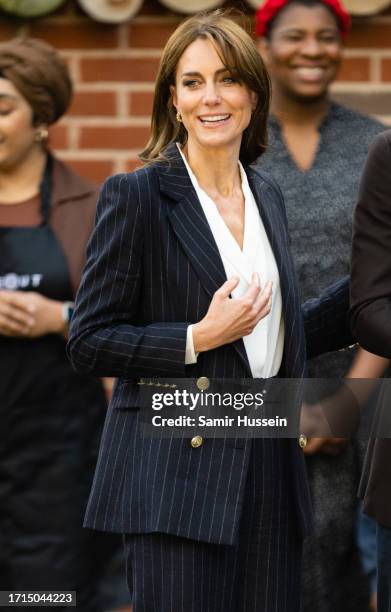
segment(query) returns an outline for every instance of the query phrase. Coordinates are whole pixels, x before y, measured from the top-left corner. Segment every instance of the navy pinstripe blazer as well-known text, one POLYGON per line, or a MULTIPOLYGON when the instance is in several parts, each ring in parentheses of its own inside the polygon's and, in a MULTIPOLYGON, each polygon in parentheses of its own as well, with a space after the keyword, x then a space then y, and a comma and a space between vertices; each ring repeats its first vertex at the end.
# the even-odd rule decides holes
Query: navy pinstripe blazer
MULTIPOLYGON (((196 364, 185 366, 186 333, 188 325, 201 319, 206 313, 214 292, 227 280, 217 246, 176 146, 172 145, 166 150, 170 163, 154 164, 133 173, 114 176, 105 183, 99 199, 96 226, 88 247, 87 262, 77 299, 68 348, 74 367, 81 373, 118 378, 104 428, 99 459, 86 516, 86 525, 96 529, 131 533, 164 532, 203 541, 228 544, 236 541, 251 442, 232 439, 206 439, 200 448, 193 449, 189 439, 145 439, 138 434, 138 378, 143 377, 189 377, 234 378, 252 377, 242 340, 201 354, 196 364)), ((285 212, 281 192, 268 176, 258 169, 247 167, 246 172, 279 268, 286 332, 281 376, 302 377, 305 371, 305 341, 303 321, 293 266, 289 250, 285 212)), ((346 343, 341 332, 346 322, 348 290, 345 282, 304 307, 310 354, 335 348, 346 343)), ((311 520, 310 502, 302 451, 296 440, 282 440, 290 449, 290 465, 299 529, 304 534, 308 532, 311 520)))

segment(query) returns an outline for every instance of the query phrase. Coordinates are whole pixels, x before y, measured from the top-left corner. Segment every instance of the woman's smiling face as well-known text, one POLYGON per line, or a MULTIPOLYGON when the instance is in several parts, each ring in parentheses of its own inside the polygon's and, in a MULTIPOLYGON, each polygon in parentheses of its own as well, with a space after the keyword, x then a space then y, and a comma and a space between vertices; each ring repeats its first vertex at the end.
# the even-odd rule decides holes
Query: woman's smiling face
POLYGON ((188 141, 202 148, 211 149, 231 148, 239 153, 243 132, 250 123, 251 115, 257 104, 257 95, 239 82, 236 75, 231 72, 224 64, 214 44, 209 39, 199 38, 186 48, 177 66, 175 86, 170 87, 174 105, 181 115, 184 126, 188 134, 188 141))
POLYGON ((320 98, 326 94, 330 84, 336 77, 342 58, 342 50, 341 35, 338 27, 337 18, 324 6, 320 4, 310 7, 294 4, 287 7, 277 16, 268 40, 262 38, 261 45, 261 50, 273 80, 273 84, 286 95, 297 99, 308 100, 320 98))

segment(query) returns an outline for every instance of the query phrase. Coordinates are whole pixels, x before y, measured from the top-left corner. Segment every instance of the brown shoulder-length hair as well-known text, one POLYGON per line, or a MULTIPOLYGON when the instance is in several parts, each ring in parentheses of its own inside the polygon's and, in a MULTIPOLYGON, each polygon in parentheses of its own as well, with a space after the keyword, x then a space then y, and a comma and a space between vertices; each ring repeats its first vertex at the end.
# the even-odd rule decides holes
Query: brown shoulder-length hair
POLYGON ((164 155, 164 150, 169 143, 177 141, 184 145, 187 140, 187 132, 183 125, 176 120, 176 111, 169 86, 175 85, 177 66, 182 55, 188 46, 199 38, 210 40, 215 46, 225 66, 250 90, 257 94, 257 105, 253 113, 249 124, 243 134, 239 158, 245 163, 252 163, 265 151, 267 144, 267 120, 270 102, 271 84, 266 68, 254 42, 243 28, 227 16, 228 12, 220 11, 197 14, 183 22, 170 37, 163 51, 155 86, 151 125, 151 136, 145 148, 140 155, 140 159, 148 164, 154 161, 167 161, 164 155))

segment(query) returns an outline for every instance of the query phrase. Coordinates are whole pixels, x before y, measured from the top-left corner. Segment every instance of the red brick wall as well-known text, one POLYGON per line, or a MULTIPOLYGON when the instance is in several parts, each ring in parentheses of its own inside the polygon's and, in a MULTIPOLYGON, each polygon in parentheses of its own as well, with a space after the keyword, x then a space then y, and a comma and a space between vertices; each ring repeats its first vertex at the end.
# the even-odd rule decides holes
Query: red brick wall
POLYGON ((353 28, 345 49, 345 58, 338 82, 332 87, 336 98, 349 105, 368 114, 374 114, 391 125, 391 9, 373 18, 354 19, 353 28))
MULTIPOLYGON (((2 15, 0 19, 0 41, 21 33, 45 39, 59 49, 68 62, 75 83, 76 93, 70 112, 51 130, 52 145, 61 157, 66 160, 79 172, 96 180, 102 180, 110 173, 133 169, 137 163, 137 154, 147 140, 154 79, 162 46, 182 17, 169 12, 155 0, 145 0, 141 12, 128 23, 117 26, 102 25, 85 16, 75 0, 68 0, 60 10, 43 19, 26 21, 9 19, 2 15)), ((339 80, 333 87, 334 95, 339 99, 361 110, 381 117, 391 124, 391 10, 377 18, 356 21, 346 49, 346 56, 339 80)), ((227 5, 246 5, 232 0, 227 5)))

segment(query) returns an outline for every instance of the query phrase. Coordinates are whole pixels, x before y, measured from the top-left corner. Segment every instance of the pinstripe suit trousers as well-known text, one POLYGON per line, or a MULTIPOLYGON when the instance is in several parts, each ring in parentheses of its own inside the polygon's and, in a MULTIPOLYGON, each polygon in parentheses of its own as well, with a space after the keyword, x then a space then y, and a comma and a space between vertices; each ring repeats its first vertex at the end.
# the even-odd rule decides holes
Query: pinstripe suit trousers
POLYGON ((288 453, 287 441, 263 439, 252 442, 249 468, 242 510, 238 543, 234 546, 205 543, 161 533, 129 535, 125 537, 129 586, 133 595, 133 612, 300 612, 300 574, 302 541, 298 534, 293 497, 287 469, 288 453))

